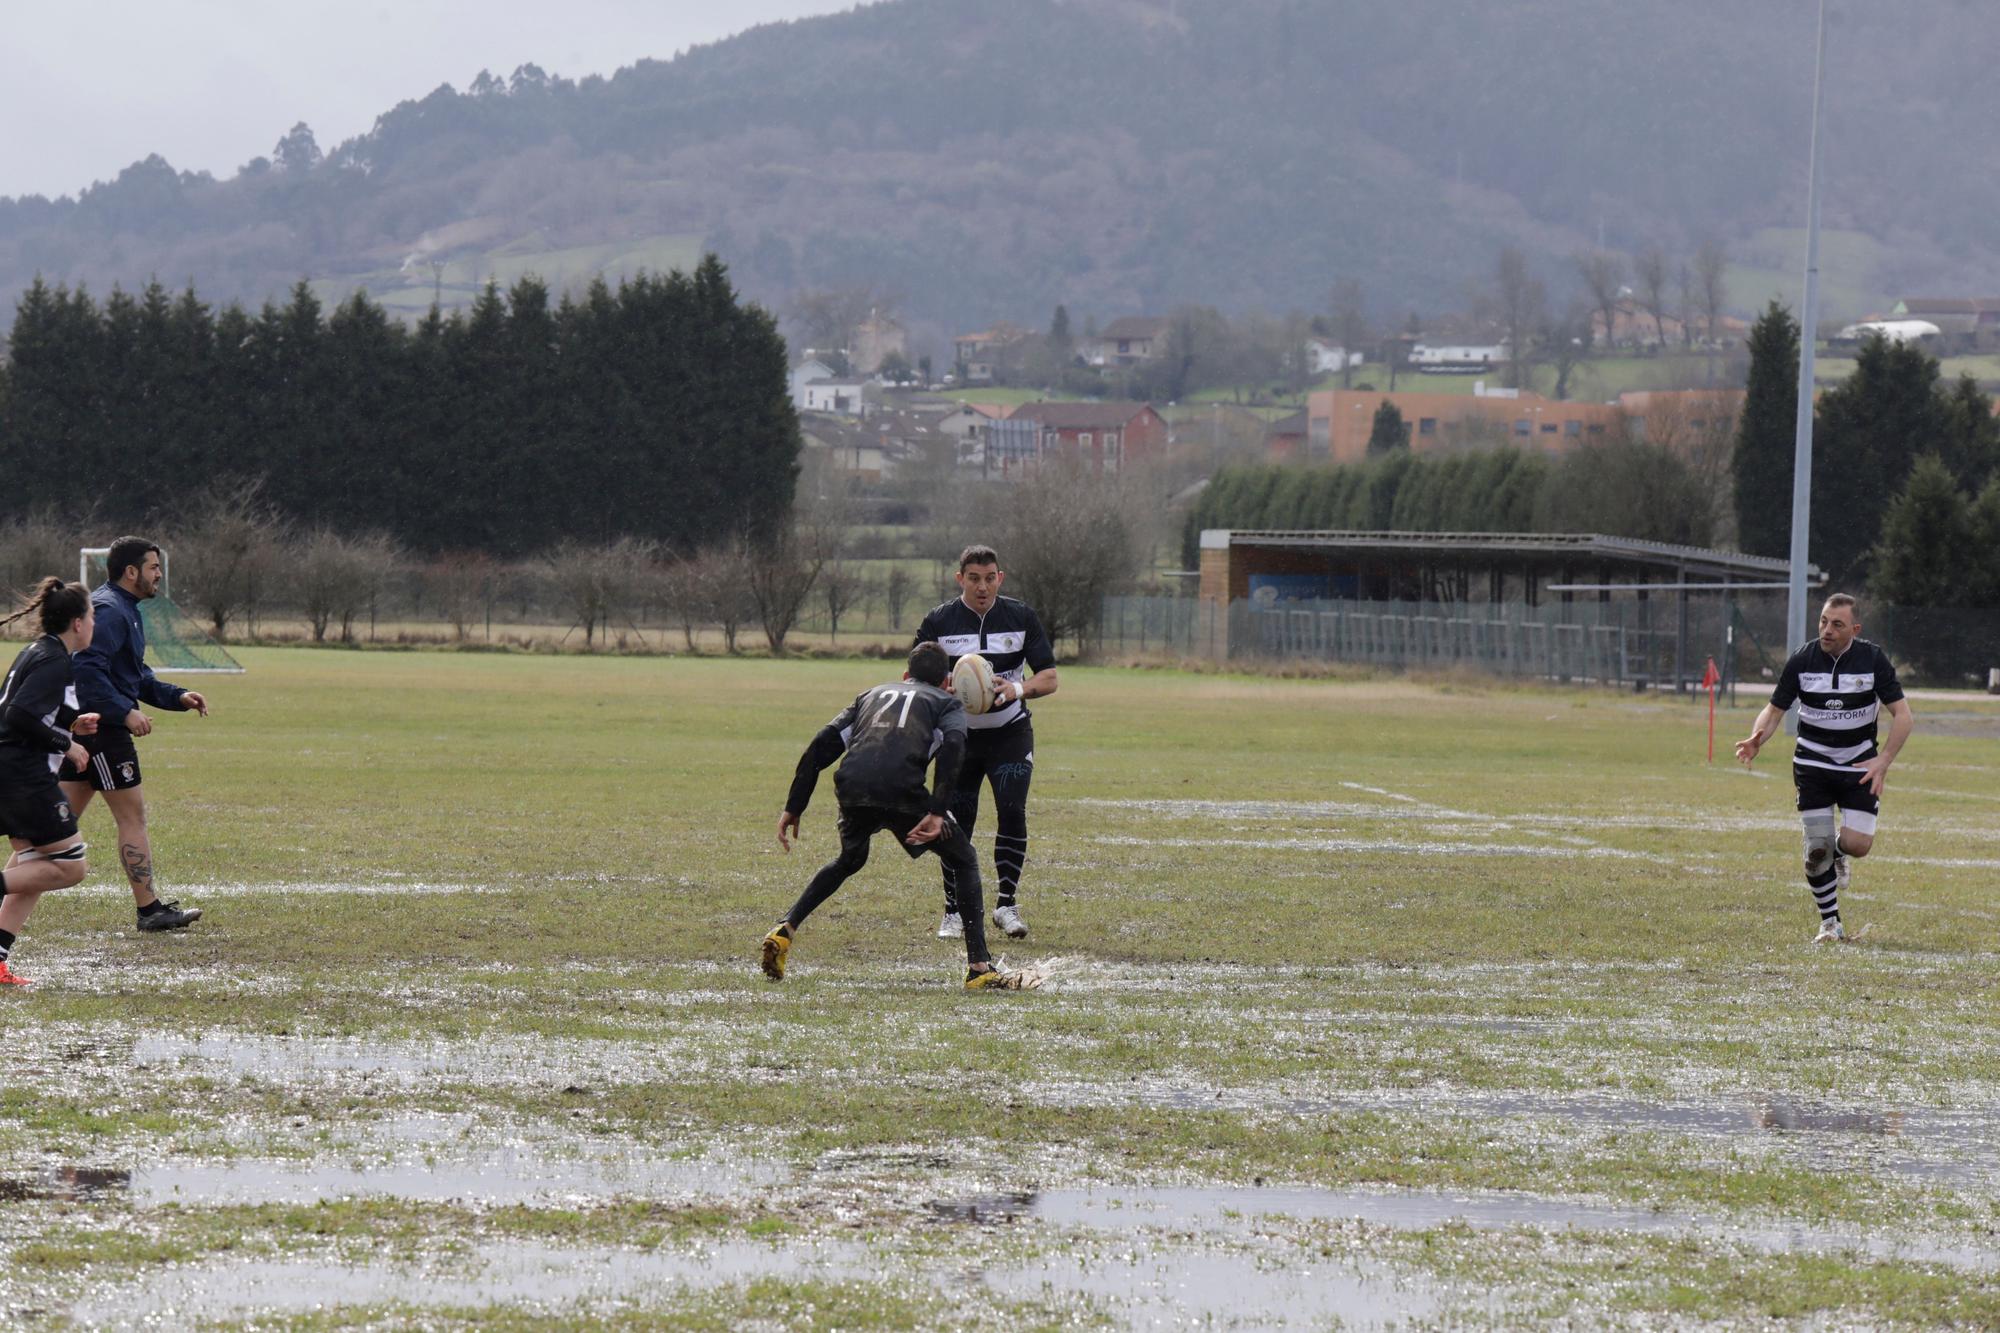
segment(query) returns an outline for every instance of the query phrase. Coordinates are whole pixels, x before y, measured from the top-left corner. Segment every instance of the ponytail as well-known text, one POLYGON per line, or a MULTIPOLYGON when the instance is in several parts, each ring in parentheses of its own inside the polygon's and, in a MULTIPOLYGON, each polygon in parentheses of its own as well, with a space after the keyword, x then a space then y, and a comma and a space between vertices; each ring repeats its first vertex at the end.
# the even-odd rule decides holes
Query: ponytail
POLYGON ((40 629, 47 634, 61 634, 89 612, 88 590, 80 583, 66 584, 59 578, 51 576, 42 580, 28 600, 12 614, 0 619, 0 629, 38 613, 40 629))

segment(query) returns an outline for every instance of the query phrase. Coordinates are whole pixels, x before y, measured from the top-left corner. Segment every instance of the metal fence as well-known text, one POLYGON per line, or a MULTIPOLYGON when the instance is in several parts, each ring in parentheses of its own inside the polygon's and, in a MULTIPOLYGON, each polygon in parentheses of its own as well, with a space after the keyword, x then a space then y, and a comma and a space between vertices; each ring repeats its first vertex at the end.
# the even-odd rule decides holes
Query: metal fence
POLYGON ((1650 599, 1579 600, 1538 606, 1356 601, 1285 601, 1264 605, 1241 599, 1227 606, 1194 598, 1114 597, 1105 599, 1096 647, 1105 653, 1155 653, 1212 658, 1318 659, 1400 670, 1471 670, 1503 676, 1621 685, 1694 688, 1712 657, 1727 683, 1741 676, 1754 682, 1784 661, 1783 595, 1693 596, 1685 601, 1664 593, 1650 599))

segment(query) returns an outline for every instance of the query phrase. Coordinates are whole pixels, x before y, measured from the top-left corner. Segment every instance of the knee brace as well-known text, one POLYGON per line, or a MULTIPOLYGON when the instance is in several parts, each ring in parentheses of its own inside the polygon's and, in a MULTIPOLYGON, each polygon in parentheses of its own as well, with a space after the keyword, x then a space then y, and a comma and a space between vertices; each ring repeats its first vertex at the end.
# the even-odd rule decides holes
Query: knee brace
POLYGON ((1829 872, 1838 853, 1834 811, 1829 809, 1801 812, 1804 835, 1804 867, 1808 877, 1816 877, 1829 872))

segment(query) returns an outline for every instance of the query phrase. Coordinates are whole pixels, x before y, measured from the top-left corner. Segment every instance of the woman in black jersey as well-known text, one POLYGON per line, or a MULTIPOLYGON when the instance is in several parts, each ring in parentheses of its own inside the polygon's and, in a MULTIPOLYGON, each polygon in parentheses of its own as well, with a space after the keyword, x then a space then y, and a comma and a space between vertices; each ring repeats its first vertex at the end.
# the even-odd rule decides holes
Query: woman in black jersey
POLYGON ((20 931, 43 893, 76 885, 86 876, 85 848, 73 814, 58 785, 56 771, 65 758, 80 767, 88 758, 74 737, 93 733, 99 717, 78 712, 71 657, 90 644, 94 622, 87 589, 52 577, 45 579, 25 606, 0 622, 0 627, 34 615, 42 634, 19 653, 0 688, 0 831, 8 835, 14 851, 0 871, 0 986, 28 984, 8 968, 8 957, 20 931))

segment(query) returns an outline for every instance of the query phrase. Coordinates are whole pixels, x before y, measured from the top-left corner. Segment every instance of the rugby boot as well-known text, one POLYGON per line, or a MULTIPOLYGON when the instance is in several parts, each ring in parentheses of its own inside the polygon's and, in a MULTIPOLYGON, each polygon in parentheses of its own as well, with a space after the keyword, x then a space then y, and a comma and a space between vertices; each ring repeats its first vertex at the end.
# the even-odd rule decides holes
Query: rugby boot
POLYGON ((762 942, 761 965, 764 974, 774 982, 784 979, 789 949, 793 938, 792 926, 782 922, 765 936, 762 942))
POLYGON ((1007 969, 995 963, 984 970, 968 968, 963 988, 968 991, 1001 990, 1022 990, 1032 988, 1022 972, 1007 969))
POLYGON ((992 915, 992 923, 1012 939, 1025 939, 1028 934, 1028 928, 1014 904, 1005 904, 996 907, 992 915))
POLYGON ((0 959, 0 986, 19 986, 24 987, 32 984, 30 980, 11 971, 6 961, 0 959))
POLYGON ((1821 927, 1812 942, 1816 945, 1832 943, 1836 944, 1846 942, 1846 936, 1840 919, 1836 917, 1822 921, 1821 927))
POLYGON ((936 931, 936 938, 946 940, 962 938, 964 933, 963 921, 961 915, 955 912, 945 912, 936 931))
POLYGON ((202 908, 180 909, 177 901, 160 902, 160 910, 151 914, 142 914, 137 917, 137 928, 143 932, 160 932, 182 929, 202 918, 202 908))

